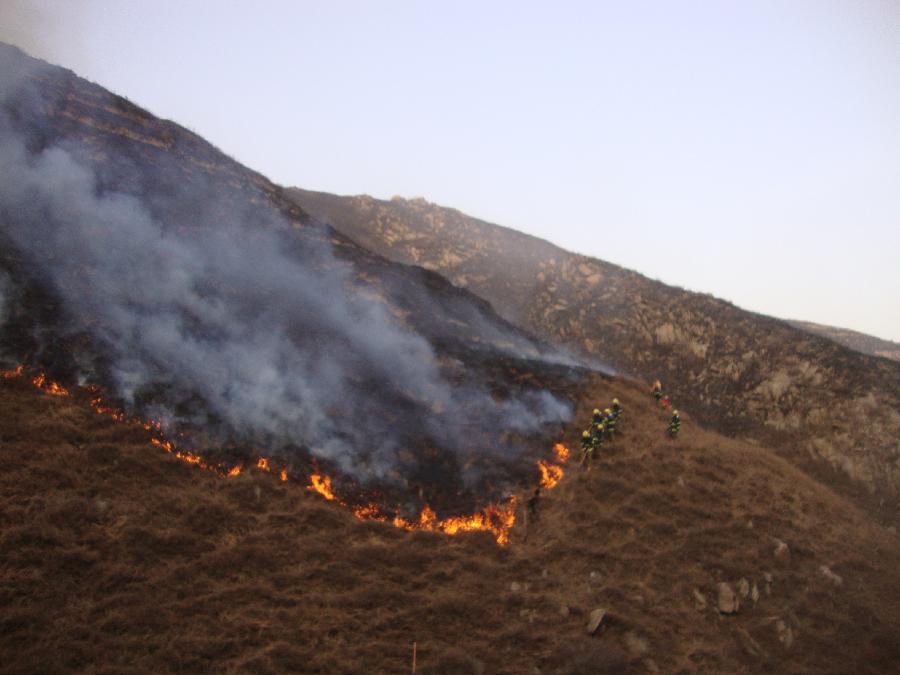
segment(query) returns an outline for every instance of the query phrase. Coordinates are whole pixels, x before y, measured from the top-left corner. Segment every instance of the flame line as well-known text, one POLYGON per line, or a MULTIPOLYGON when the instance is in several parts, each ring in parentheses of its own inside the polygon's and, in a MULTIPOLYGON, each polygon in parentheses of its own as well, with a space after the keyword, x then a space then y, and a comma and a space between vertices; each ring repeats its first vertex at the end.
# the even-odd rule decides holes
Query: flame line
MULTIPOLYGON (((490 531, 500 546, 510 542, 510 532, 516 521, 516 500, 515 495, 503 503, 491 504, 472 514, 438 519, 436 513, 426 504, 416 520, 407 520, 396 514, 391 517, 377 504, 353 505, 338 497, 333 490, 331 477, 317 472, 310 474, 306 489, 317 493, 325 499, 349 508, 356 518, 388 523, 397 528, 409 531, 424 531, 439 532, 452 536, 461 532, 490 531)), ((227 465, 206 461, 197 451, 180 449, 173 441, 165 438, 159 420, 145 420, 132 416, 106 403, 95 385, 83 388, 88 392, 90 405, 95 412, 127 425, 139 426, 150 433, 150 443, 178 459, 225 478, 236 477, 242 474, 245 465, 227 465)), ((562 467, 540 459, 536 464, 540 472, 540 487, 547 489, 555 487, 565 475, 562 467)), ((38 373, 30 382, 42 392, 61 397, 71 396, 71 392, 54 381, 48 381, 44 373, 38 373)), ((270 458, 258 456, 254 467, 260 470, 275 475, 283 482, 287 482, 289 476, 287 468, 275 469, 270 458)), ((554 446, 557 463, 563 464, 568 461, 570 452, 563 444, 559 443, 554 446)), ((19 365, 14 370, 0 371, 0 377, 7 380, 25 375, 25 366, 19 365)))

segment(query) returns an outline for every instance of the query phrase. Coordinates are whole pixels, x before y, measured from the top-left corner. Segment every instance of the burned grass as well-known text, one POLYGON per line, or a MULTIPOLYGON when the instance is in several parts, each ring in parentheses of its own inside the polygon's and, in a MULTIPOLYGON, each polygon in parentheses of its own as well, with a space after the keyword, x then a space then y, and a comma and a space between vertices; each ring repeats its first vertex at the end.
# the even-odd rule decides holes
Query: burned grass
MULTIPOLYGON (((599 402, 618 395, 626 410, 625 433, 612 443, 589 472, 570 466, 561 484, 542 498, 538 521, 525 528, 521 511, 509 546, 498 547, 488 532, 449 537, 358 520, 347 510, 274 475, 252 469, 235 478, 222 478, 174 459, 123 425, 98 415, 78 400, 48 396, 13 378, 0 383, 0 557, 0 670, 7 672, 195 672, 199 671, 340 673, 409 672, 415 641, 418 673, 551 673, 643 672, 655 666, 664 672, 887 672, 900 658, 900 547, 895 534, 871 522, 862 512, 766 449, 724 439, 686 423, 677 442, 664 438, 665 416, 629 384, 598 378, 591 388, 599 402), (716 610, 718 582, 729 582, 741 598, 739 612, 725 616, 716 610), (596 606, 610 611, 601 635, 586 636, 584 624, 596 606), (788 556, 775 557, 775 539, 788 543, 788 556), (747 581, 748 597, 740 595, 741 580, 747 581)), ((572 427, 564 439, 574 448, 579 429, 572 427)), ((595 402, 584 400, 580 420, 595 402)))

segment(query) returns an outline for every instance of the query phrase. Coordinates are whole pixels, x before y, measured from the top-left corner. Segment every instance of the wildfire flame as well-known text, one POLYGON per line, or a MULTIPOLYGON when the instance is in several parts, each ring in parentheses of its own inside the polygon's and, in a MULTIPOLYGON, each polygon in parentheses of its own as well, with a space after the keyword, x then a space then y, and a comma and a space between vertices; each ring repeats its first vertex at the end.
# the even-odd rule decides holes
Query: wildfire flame
POLYGON ((557 485, 564 475, 564 470, 560 467, 541 460, 537 463, 541 474, 540 486, 546 489, 551 489, 557 485))
POLYGON ((38 388, 47 393, 57 396, 69 396, 69 391, 55 382, 48 382, 45 375, 42 372, 32 379, 32 383, 38 388))
MULTIPOLYGON (((417 520, 408 520, 399 516, 389 517, 378 504, 352 505, 335 496, 331 477, 318 473, 312 473, 307 489, 316 492, 329 501, 333 501, 351 509, 354 516, 361 519, 388 522, 395 527, 410 531, 428 531, 454 535, 461 532, 490 531, 501 546, 507 544, 516 518, 516 500, 514 496, 502 503, 489 505, 474 514, 439 519, 433 509, 425 504, 417 520)), ((162 425, 158 420, 143 420, 129 416, 105 402, 96 387, 89 386, 85 389, 91 394, 90 404, 94 411, 119 422, 139 426, 151 433, 150 442, 180 460, 225 477, 237 477, 244 471, 241 465, 227 466, 207 461, 196 452, 178 449, 175 443, 163 436, 162 425)), ((540 486, 547 489, 555 487, 565 474, 561 466, 540 460, 537 465, 541 474, 540 486)), ((43 392, 56 396, 71 396, 69 390, 55 382, 49 381, 41 372, 31 382, 43 392)), ((288 468, 274 469, 269 458, 258 457, 255 465, 257 469, 276 475, 283 483, 288 480, 288 468)), ((557 463, 562 464, 569 460, 570 452, 564 445, 557 443, 554 447, 557 463)), ((15 370, 0 371, 3 380, 24 376, 24 366, 20 364, 15 370)))
POLYGON ((307 489, 313 490, 323 496, 326 500, 331 501, 335 500, 335 496, 332 490, 331 483, 331 478, 327 476, 322 476, 319 474, 313 474, 309 477, 311 482, 307 489))

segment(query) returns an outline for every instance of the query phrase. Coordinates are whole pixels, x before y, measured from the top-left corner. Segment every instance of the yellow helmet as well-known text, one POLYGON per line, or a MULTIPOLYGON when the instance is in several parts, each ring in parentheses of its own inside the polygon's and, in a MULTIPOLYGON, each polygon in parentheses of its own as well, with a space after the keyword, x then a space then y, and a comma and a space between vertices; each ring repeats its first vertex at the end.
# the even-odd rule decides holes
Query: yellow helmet
POLYGON ((586 438, 590 436, 590 432, 586 430, 584 430, 582 436, 584 438, 586 438))
POLYGON ((678 416, 679 414, 680 413, 676 410, 673 410, 673 416, 678 416))
POLYGON ((611 414, 611 409, 609 408, 607 408, 603 411, 607 414, 611 414))
POLYGON ((593 414, 595 415, 600 414, 600 410, 596 408, 593 410, 593 414))
POLYGON ((612 401, 612 402, 614 405, 618 405, 619 403, 619 402, 618 398, 614 398, 612 401))

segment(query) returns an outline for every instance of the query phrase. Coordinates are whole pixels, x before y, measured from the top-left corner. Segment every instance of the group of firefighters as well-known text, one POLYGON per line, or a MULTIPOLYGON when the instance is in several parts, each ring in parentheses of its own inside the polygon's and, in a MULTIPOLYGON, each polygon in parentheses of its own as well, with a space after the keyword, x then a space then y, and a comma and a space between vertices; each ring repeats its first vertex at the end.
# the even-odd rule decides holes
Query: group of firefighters
MULTIPOLYGON (((621 420, 623 411, 618 399, 614 398, 610 407, 602 410, 594 408, 590 428, 582 432, 581 443, 581 466, 586 464, 589 469, 593 461, 594 456, 602 447, 605 441, 611 441, 621 420)), ((670 404, 667 396, 663 394, 661 382, 657 380, 650 391, 657 403, 665 410, 669 410, 670 404)), ((677 410, 674 409, 666 431, 671 438, 675 438, 680 430, 680 417, 677 410)))

